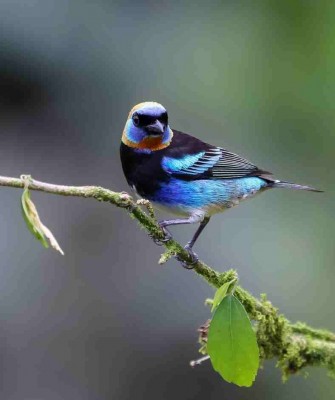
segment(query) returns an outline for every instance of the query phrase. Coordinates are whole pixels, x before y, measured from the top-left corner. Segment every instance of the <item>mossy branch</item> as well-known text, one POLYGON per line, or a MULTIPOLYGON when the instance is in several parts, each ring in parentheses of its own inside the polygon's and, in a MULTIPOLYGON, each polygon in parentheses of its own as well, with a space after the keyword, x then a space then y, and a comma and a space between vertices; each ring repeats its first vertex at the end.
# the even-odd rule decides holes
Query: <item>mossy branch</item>
MULTIPOLYGON (((255 321, 255 328, 262 359, 269 359, 276 358, 285 378, 307 366, 323 366, 327 368, 330 375, 335 376, 335 334, 324 330, 312 328, 301 322, 293 324, 279 312, 263 294, 259 300, 244 289, 237 285, 234 293, 244 306, 251 320, 255 321)), ((97 186, 72 186, 56 185, 42 182, 29 178, 29 189, 58 195, 82 197, 110 203, 126 210, 129 215, 137 220, 142 228, 156 241, 164 239, 164 235, 156 220, 150 203, 146 201, 134 201, 130 195, 124 192, 116 192, 97 186), (147 207, 147 213, 142 207, 147 207)), ((238 277, 235 269, 220 273, 199 260, 193 267, 193 271, 204 278, 212 287, 219 288, 222 284, 238 277)), ((174 257, 190 266, 192 262, 187 252, 176 240, 172 239, 163 243, 167 250, 160 259, 160 263, 166 262, 169 258, 174 257)), ((23 189, 27 181, 27 177, 15 178, 0 176, 0 186, 4 186, 23 189)), ((200 330, 200 342, 206 342, 208 325, 205 324, 200 330)))

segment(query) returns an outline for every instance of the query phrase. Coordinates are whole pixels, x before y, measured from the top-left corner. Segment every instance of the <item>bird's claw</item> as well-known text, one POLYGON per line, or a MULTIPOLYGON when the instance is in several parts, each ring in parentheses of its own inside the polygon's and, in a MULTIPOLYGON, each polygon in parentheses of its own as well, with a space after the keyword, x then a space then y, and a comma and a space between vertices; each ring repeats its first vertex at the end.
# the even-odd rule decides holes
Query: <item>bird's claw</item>
POLYGON ((188 243, 184 248, 188 253, 189 259, 192 261, 187 262, 183 260, 178 256, 176 257, 177 259, 185 269, 193 269, 199 260, 199 258, 197 254, 191 248, 188 243))
POLYGON ((149 234, 149 235, 156 245, 161 246, 162 246, 167 242, 172 239, 172 235, 170 233, 164 226, 160 226, 164 234, 164 238, 160 239, 155 238, 152 234, 149 234))

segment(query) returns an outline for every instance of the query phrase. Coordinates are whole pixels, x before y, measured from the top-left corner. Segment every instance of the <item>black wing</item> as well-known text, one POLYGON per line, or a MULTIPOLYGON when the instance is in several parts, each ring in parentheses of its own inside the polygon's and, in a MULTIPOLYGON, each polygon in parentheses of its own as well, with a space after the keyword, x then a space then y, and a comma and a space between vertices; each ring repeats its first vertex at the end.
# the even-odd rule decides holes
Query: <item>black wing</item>
POLYGON ((162 167, 167 173, 173 176, 177 176, 182 179, 230 179, 241 178, 249 176, 271 175, 270 173, 259 169, 258 167, 242 157, 219 147, 212 146, 201 141, 189 135, 174 130, 174 136, 168 151, 166 151, 162 159, 162 167))

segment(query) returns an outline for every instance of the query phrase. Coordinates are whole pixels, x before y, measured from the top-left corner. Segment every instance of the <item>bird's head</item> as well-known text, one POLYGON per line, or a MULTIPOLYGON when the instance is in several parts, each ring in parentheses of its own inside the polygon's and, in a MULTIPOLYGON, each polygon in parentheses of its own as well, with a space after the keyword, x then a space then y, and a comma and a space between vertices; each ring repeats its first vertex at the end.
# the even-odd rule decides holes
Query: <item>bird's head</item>
POLYGON ((173 133, 168 124, 168 115, 166 109, 161 104, 154 102, 143 102, 133 107, 130 112, 122 136, 122 142, 128 146, 145 152, 149 152, 162 149, 166 147, 170 144, 173 134, 173 133))

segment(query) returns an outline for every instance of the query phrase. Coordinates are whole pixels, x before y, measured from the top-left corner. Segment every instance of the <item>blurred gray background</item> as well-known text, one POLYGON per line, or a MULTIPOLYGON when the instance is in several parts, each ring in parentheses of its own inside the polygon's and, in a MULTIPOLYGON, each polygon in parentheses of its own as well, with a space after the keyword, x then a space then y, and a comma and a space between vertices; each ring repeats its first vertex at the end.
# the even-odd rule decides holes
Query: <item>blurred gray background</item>
MULTIPOLYGON (((27 172, 37 179, 59 184, 100 185, 119 191, 128 189, 121 170, 118 151, 121 134, 129 109, 142 100, 158 100, 169 110, 171 126, 243 155, 281 178, 312 185, 325 190, 324 194, 274 190, 213 219, 196 246, 197 253, 218 271, 236 266, 242 285, 256 295, 265 292, 288 318, 335 330, 333 293, 335 282, 334 212, 335 78, 335 3, 331 1, 227 1, 166 3, 125 1, 0 0, 0 175, 14 176, 27 172)), ((203 300, 213 294, 212 289, 192 272, 184 270, 174 260, 162 267, 156 264, 161 252, 123 211, 95 201, 32 193, 42 219, 53 231, 65 252, 65 257, 43 248, 26 229, 20 210, 20 190, 0 188, 0 400, 212 399, 335 399, 335 384, 322 369, 309 369, 309 378, 293 377, 284 386, 274 362, 266 362, 252 389, 242 389, 225 383, 207 364, 192 370, 187 363, 198 356, 197 328, 211 315, 203 300)), ((175 236, 184 243, 188 240, 195 227, 173 229, 175 236)))

